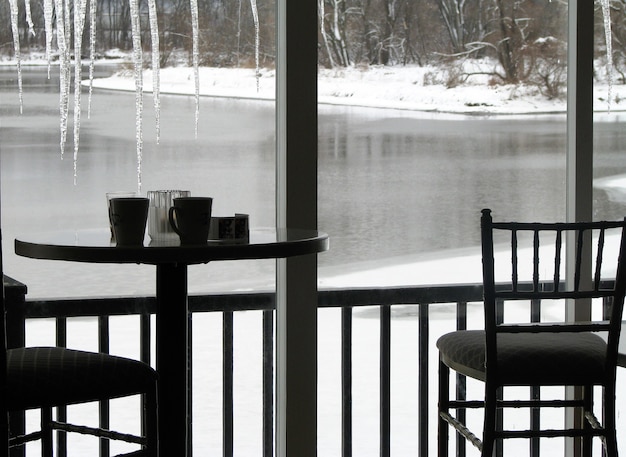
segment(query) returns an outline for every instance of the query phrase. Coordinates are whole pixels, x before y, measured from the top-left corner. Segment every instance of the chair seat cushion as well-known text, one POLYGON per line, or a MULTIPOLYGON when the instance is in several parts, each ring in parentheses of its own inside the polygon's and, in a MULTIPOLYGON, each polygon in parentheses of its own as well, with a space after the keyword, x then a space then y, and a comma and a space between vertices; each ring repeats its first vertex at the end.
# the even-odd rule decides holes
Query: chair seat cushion
POLYGON ((157 374, 150 366, 135 360, 103 354, 55 347, 33 347, 27 348, 11 349, 7 351, 7 398, 9 410, 19 410, 108 399, 147 392, 156 382, 157 374))
MULTIPOLYGON (((600 336, 590 333, 519 333, 517 334, 498 334, 498 385, 581 385, 602 383, 605 378, 604 370, 607 344, 600 336)), ((456 371, 476 379, 485 380, 485 331, 472 330, 452 332, 441 337, 437 342, 442 362, 456 371)))

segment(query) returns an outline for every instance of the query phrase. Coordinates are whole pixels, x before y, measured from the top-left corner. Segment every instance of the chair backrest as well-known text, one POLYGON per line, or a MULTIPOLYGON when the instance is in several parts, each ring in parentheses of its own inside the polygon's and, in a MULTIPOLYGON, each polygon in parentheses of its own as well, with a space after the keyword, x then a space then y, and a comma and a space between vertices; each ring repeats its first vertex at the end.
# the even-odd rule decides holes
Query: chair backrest
POLYGON ((490 209, 486 209, 482 211, 481 225, 485 318, 485 328, 487 336, 487 359, 496 355, 496 333, 551 332, 608 332, 607 365, 615 366, 616 362, 626 285, 626 239, 624 235, 626 220, 576 223, 541 223, 493 222, 490 209), (565 305, 568 299, 587 300, 599 308, 587 322, 564 322, 565 305), (524 323, 520 320, 513 322, 503 316, 503 302, 527 300, 530 314, 524 323), (555 322, 539 322, 539 305, 544 308, 551 301, 562 306, 555 322), (573 280, 565 282, 566 254, 566 242, 575 247, 573 259, 568 259, 568 268, 573 268, 573 280), (607 299, 611 304, 610 308, 602 308, 607 299))

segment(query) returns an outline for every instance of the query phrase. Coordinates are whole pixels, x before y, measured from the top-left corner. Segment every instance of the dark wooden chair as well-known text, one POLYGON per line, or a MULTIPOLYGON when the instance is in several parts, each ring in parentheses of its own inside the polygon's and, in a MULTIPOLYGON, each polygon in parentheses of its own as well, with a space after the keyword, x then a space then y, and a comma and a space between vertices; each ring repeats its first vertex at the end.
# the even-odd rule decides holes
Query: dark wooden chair
POLYGON ((132 455, 158 456, 157 383, 157 373, 150 366, 139 361, 105 354, 73 350, 57 347, 32 347, 7 350, 6 339, 4 292, 1 243, 0 244, 0 283, 2 287, 2 306, 0 314, 0 336, 2 343, 0 350, 0 392, 1 398, 0 431, 1 435, 0 456, 7 456, 11 447, 20 446, 29 441, 41 440, 42 456, 53 456, 53 431, 74 432, 115 440, 120 440, 138 444, 137 450, 132 455), (73 425, 53 420, 52 412, 55 407, 123 397, 138 394, 144 395, 144 432, 139 436, 91 427, 73 425), (24 436, 9 436, 9 412, 41 409, 41 430, 24 436))
POLYGON ((485 330, 456 331, 442 336, 437 343, 440 355, 439 372, 439 391, 438 456, 447 456, 450 424, 466 440, 475 445, 484 457, 491 457, 497 441, 510 438, 530 438, 536 446, 540 438, 565 436, 578 438, 584 455, 591 455, 592 437, 601 437, 607 456, 617 457, 615 418, 615 387, 617 354, 626 284, 625 256, 626 252, 625 221, 582 223, 493 223, 490 210, 483 210, 481 222, 483 267, 485 330), (503 408, 530 408, 535 414, 542 407, 573 407, 578 415, 573 429, 559 428, 530 427, 526 430, 505 430, 497 414, 503 408), (484 382, 485 391, 484 400, 475 401, 451 399, 449 389, 450 368, 458 373, 484 382), (562 311, 553 322, 538 322, 537 318, 522 322, 511 322, 507 310, 518 312, 525 305, 538 307, 539 302, 545 311, 546 306, 561 307, 562 311), (572 304, 572 300, 584 300, 600 308, 588 322, 565 322, 565 307, 572 304), (484 408, 482 438, 470 431, 460 418, 467 408, 484 408), (566 238, 575 244, 574 280, 566 287, 561 275, 564 259, 566 238), (536 386, 575 386, 577 394, 556 400, 541 400, 536 386), (530 386, 534 393, 521 400, 503 400, 502 389, 509 386, 530 386), (594 415, 593 401, 594 385, 602 388, 602 421, 594 415), (494 238, 499 239, 502 231, 509 253, 494 261, 494 238), (496 283, 495 277, 506 271, 507 283, 496 283), (528 282, 521 282, 526 258, 528 282), (609 240, 619 240, 618 248, 609 248, 609 240), (592 264, 592 270, 585 273, 585 264, 592 264), (550 275, 546 286, 543 274, 550 275), (583 262, 585 256, 596 261, 583 262), (615 238, 609 236, 616 231, 615 238))

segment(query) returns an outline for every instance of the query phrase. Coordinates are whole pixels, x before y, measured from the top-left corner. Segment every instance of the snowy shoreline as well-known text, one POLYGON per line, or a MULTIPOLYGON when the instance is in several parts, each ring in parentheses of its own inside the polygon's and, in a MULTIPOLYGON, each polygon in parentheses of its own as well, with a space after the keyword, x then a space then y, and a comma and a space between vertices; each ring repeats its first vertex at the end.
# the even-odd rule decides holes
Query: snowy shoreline
MULTIPOLYGON (((564 115, 566 111, 566 97, 551 100, 540 94, 536 87, 519 84, 500 85, 491 83, 490 76, 482 74, 468 77, 464 83, 452 88, 446 88, 442 69, 434 66, 377 66, 328 69, 319 68, 318 76, 318 99, 321 104, 400 110, 434 114, 448 114, 464 116, 505 116, 564 115)), ((275 94, 275 70, 260 68, 258 81, 253 68, 223 68, 199 67, 199 95, 203 97, 222 97, 273 101, 275 94)), ((601 117, 597 120, 621 121, 622 114, 626 112, 626 85, 612 85, 611 90, 611 106, 607 105, 608 87, 607 83, 595 83, 594 110, 601 117)), ((160 70, 160 93, 164 95, 194 95, 195 91, 193 67, 167 67, 160 70)), ((93 88, 108 90, 135 91, 133 70, 125 70, 107 78, 93 79, 93 88)), ((467 67, 468 75, 480 69, 492 68, 492 62, 476 61, 467 67)), ((152 92, 152 70, 143 70, 144 94, 152 92)), ((35 59, 22 60, 22 67, 47 65, 45 59, 35 59)), ((98 60, 97 65, 129 63, 125 58, 98 60)), ((0 66, 16 66, 16 61, 0 60, 0 66)), ((89 85, 88 72, 83 70, 83 85, 89 85)), ((84 65, 90 64, 86 59, 84 65)))

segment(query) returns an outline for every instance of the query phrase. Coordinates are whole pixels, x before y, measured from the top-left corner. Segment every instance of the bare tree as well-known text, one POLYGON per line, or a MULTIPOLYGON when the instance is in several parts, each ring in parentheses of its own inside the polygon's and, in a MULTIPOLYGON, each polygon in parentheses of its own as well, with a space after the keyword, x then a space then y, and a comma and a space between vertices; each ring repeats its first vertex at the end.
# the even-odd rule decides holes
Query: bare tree
POLYGON ((348 47, 347 33, 346 26, 348 21, 347 17, 349 10, 346 4, 347 0, 325 0, 324 15, 322 24, 325 28, 323 33, 326 37, 328 48, 328 55, 329 61, 341 66, 348 66, 351 62, 348 47))

